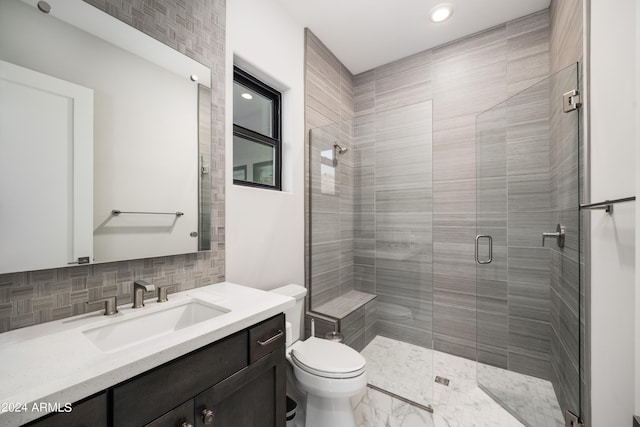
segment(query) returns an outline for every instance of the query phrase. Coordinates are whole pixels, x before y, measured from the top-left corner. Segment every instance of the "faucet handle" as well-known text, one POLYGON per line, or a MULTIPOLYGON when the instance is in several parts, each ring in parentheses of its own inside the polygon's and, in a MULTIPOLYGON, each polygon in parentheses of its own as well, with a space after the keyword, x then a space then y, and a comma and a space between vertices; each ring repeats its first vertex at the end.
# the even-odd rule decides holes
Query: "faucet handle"
POLYGON ((177 286, 175 283, 174 285, 170 285, 160 286, 157 287, 157 302, 161 303, 163 302, 167 302, 168 300, 168 290, 170 290, 175 291, 175 290, 177 286))
POLYGON ((99 299, 85 302, 87 305, 95 303, 104 302, 104 308, 105 310, 104 315, 113 315, 118 313, 117 306, 117 296, 110 296, 112 297, 107 297, 99 299))
POLYGON ((556 232, 542 232, 542 246, 545 247, 545 240, 548 238, 555 238, 557 243, 557 247, 563 248, 565 244, 565 228, 562 224, 557 224, 556 232))

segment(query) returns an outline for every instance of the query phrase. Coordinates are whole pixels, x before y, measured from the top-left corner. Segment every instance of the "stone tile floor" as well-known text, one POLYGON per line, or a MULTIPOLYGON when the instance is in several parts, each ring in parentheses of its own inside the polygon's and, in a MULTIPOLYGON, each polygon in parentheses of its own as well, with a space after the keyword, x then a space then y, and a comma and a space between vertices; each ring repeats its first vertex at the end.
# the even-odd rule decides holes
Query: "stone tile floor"
POLYGON ((489 391, 497 398, 508 403, 517 413, 519 418, 532 427, 554 427, 563 425, 562 416, 550 383, 546 381, 484 365, 463 358, 378 336, 361 352, 367 360, 367 369, 370 387, 363 393, 352 399, 358 427, 520 427, 525 425, 478 387, 478 374, 483 384, 490 385, 489 391), (434 382, 435 375, 450 379, 449 387, 434 382), (433 414, 420 407, 429 406, 433 408, 433 414), (376 390, 381 389, 400 398, 376 390), (418 403, 413 405, 404 400, 418 403))

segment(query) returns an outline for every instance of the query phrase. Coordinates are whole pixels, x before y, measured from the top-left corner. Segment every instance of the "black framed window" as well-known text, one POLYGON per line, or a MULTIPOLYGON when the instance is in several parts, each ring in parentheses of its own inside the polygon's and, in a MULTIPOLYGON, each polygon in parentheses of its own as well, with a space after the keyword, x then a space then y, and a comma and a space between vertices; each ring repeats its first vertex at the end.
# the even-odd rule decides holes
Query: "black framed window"
POLYGON ((281 190, 281 93, 234 65, 233 108, 233 184, 281 190))

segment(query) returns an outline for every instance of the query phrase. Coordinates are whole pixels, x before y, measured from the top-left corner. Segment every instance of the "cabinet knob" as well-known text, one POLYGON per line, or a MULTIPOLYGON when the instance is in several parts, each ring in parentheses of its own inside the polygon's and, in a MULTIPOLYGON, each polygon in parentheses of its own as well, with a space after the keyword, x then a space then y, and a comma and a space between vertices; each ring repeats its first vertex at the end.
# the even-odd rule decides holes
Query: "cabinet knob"
POLYGON ((213 424, 214 418, 215 418, 214 413, 212 410, 208 409, 204 409, 201 414, 202 415, 202 419, 204 424, 207 425, 213 424))
POLYGON ((194 427, 194 425, 190 423, 186 422, 184 422, 179 426, 182 427, 194 427))

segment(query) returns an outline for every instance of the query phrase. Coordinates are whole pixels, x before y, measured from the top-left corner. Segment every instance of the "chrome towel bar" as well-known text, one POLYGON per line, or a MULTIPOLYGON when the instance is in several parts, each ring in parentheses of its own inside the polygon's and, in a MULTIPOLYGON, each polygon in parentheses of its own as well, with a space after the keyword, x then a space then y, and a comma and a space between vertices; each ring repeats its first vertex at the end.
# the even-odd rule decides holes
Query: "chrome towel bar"
POLYGON ((606 200, 602 202, 588 204, 584 204, 580 205, 580 210, 606 210, 604 211, 612 215, 613 211, 613 204, 633 201, 637 200, 635 196, 631 196, 633 197, 629 197, 611 200, 606 200))
POLYGON ((112 210, 111 213, 112 215, 117 216, 121 214, 142 214, 163 215, 174 215, 178 217, 185 215, 184 214, 184 213, 179 211, 177 212, 154 212, 134 211, 130 211, 112 210))

